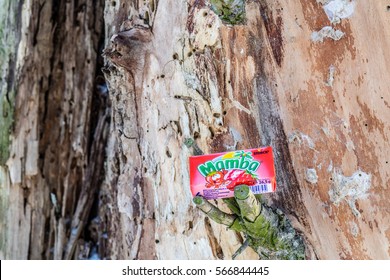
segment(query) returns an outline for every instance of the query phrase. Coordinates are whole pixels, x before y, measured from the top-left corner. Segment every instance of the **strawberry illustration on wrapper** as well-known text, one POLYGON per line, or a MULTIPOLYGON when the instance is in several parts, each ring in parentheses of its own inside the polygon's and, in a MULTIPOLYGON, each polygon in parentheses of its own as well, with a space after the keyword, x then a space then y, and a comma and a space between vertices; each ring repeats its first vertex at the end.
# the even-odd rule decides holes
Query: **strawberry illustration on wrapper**
POLYGON ((221 170, 223 171, 218 171, 210 173, 210 174, 205 177, 206 182, 205 186, 207 187, 205 188, 218 188, 225 180, 225 174, 228 172, 225 170, 221 170))
POLYGON ((253 174, 247 173, 245 172, 247 171, 239 170, 234 170, 236 173, 237 171, 241 174, 236 178, 235 179, 231 179, 231 182, 227 187, 229 190, 234 191, 234 187, 240 185, 245 185, 252 186, 256 184, 258 179, 254 178, 253 174))
POLYGON ((234 196, 234 188, 239 185, 248 185, 254 194, 273 192, 276 190, 276 183, 275 172, 272 149, 270 146, 261 148, 221 153, 197 156, 193 156, 189 158, 190 166, 190 185, 193 196, 200 195, 208 199, 225 198, 234 196))

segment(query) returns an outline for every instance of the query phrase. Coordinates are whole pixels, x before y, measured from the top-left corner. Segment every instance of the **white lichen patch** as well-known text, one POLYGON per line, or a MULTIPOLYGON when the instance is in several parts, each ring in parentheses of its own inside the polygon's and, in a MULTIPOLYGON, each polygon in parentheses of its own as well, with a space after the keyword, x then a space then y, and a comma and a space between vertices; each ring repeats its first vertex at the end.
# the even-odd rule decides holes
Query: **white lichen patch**
POLYGON ((330 136, 330 132, 328 127, 321 127, 321 129, 325 135, 329 137, 330 136))
POLYGON ((340 40, 345 34, 345 33, 339 30, 336 30, 330 26, 324 26, 320 31, 316 31, 311 34, 311 40, 314 42, 324 42, 322 41, 326 38, 329 38, 335 40, 340 40))
POLYGON ((350 231, 353 236, 356 237, 358 236, 360 231, 358 226, 355 222, 351 221, 353 222, 350 222, 350 231))
POLYGON ((289 143, 295 142, 296 141, 299 145, 303 144, 307 145, 310 149, 314 150, 315 149, 315 145, 314 142, 309 136, 298 131, 295 131, 290 134, 288 139, 289 143))
POLYGON ((333 168, 333 164, 332 160, 331 160, 327 169, 328 172, 331 172, 333 168))
POLYGON ((183 71, 183 73, 182 71, 183 76, 186 86, 190 88, 191 89, 195 90, 199 90, 201 87, 201 83, 199 79, 195 74, 183 71))
POLYGON ((348 142, 347 140, 346 146, 349 151, 351 151, 355 149, 355 147, 354 143, 350 140, 348 142))
POLYGON ((191 37, 193 41, 193 45, 199 50, 203 50, 207 46, 216 46, 220 43, 219 38, 219 29, 221 25, 221 21, 218 16, 210 11, 210 9, 200 9, 195 13, 194 24, 194 30, 191 37))
POLYGON ((348 18, 354 13, 355 5, 355 1, 347 0, 330 0, 332 1, 328 1, 324 4, 323 8, 325 12, 332 24, 336 24, 340 22, 342 18, 343 19, 348 18))
POLYGON ((339 171, 335 170, 332 175, 332 179, 333 183, 332 187, 329 191, 330 200, 337 206, 344 200, 346 201, 352 210, 353 214, 358 217, 360 216, 360 212, 357 209, 355 203, 357 199, 363 199, 367 197, 367 193, 371 185, 371 174, 368 174, 362 171, 356 171, 353 175, 349 177, 345 176, 339 171))
POLYGON ((312 184, 316 184, 318 181, 318 176, 316 170, 317 169, 311 168, 307 168, 306 170, 305 177, 306 181, 307 181, 312 184))
POLYGON ((332 64, 329 68, 329 74, 328 79, 326 83, 327 86, 332 87, 333 87, 334 78, 335 68, 332 64))
POLYGON ((242 142, 243 140, 242 136, 239 131, 238 131, 234 128, 230 126, 229 129, 230 132, 233 137, 234 143, 235 148, 237 144, 242 142))

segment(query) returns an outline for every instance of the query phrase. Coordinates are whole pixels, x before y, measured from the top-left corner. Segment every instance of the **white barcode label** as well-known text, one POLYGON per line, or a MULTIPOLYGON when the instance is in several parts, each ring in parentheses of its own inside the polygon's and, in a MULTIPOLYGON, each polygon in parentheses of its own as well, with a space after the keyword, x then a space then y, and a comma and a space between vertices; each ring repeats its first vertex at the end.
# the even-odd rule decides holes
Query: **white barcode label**
POLYGON ((253 193, 255 194, 264 193, 273 192, 272 184, 270 183, 266 184, 262 184, 251 186, 250 187, 253 193))

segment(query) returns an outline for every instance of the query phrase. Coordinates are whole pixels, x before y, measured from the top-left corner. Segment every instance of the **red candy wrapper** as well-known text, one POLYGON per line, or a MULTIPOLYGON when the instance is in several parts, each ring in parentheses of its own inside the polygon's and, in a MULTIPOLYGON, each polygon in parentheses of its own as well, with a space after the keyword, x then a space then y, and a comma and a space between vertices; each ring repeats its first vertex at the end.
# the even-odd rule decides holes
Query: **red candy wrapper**
POLYGON ((235 186, 244 184, 249 186, 254 194, 273 192, 276 190, 276 182, 273 155, 271 147, 252 149, 196 156, 189 157, 190 169, 190 186, 193 196, 200 195, 207 199, 225 198, 234 196, 234 190, 235 186))

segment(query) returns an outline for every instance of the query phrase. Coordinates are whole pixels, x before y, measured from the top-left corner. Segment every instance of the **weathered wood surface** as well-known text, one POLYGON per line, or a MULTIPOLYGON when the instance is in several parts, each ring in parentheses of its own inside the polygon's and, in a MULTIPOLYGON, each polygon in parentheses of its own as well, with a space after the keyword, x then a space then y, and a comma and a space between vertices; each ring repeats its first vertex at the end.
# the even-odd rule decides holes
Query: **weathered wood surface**
MULTIPOLYGON (((112 203, 108 205, 118 222, 111 226, 112 239, 108 240, 113 257, 176 259, 230 258, 242 239, 224 228, 209 222, 193 208, 189 198, 187 157, 194 152, 183 144, 185 138, 194 138, 198 146, 206 153, 266 145, 275 146, 279 184, 277 194, 265 196, 270 203, 286 212, 305 237, 310 258, 331 259, 389 258, 389 209, 386 203, 389 197, 389 87, 386 78, 389 74, 389 39, 387 27, 390 17, 386 2, 338 1, 332 4, 346 5, 347 12, 341 15, 340 23, 336 24, 337 18, 328 18, 322 1, 247 1, 246 24, 231 26, 222 23, 203 1, 178 2, 174 1, 135 1, 134 7, 116 0, 116 6, 106 6, 107 39, 125 29, 142 30, 145 38, 123 34, 112 38, 111 50, 117 48, 121 56, 112 55, 110 61, 117 66, 108 76, 114 109, 112 144, 108 182, 118 182, 117 194, 108 187, 112 203), (333 25, 335 38, 319 38, 324 31, 314 35, 324 27, 333 25), (150 30, 143 21, 122 23, 129 18, 149 18, 150 30), (119 140, 115 140, 114 133, 119 131, 119 140), (137 26, 146 25, 146 30, 137 26)), ((256 258, 249 251, 243 258, 256 258)))
MULTIPOLYGON (((103 1, 22 1, 0 1, 2 8, 6 15, 5 19, 7 36, 2 38, 7 42, 14 41, 13 52, 4 62, 10 61, 9 74, 2 72, 2 78, 12 76, 11 89, 14 89, 15 102, 10 102, 14 107, 13 124, 10 137, 9 158, 1 167, 1 202, 0 258, 17 259, 53 259, 72 258, 77 247, 81 232, 87 219, 96 192, 97 182, 104 157, 104 146, 97 148, 98 154, 92 140, 100 138, 105 125, 98 117, 105 114, 97 106, 100 92, 94 90, 97 84, 95 77, 99 39, 102 29, 103 1)), ((9 87, 1 94, 9 94, 9 87)))
MULTIPOLYGON (((229 259, 243 242, 243 237, 210 221, 193 205, 189 189, 188 157, 197 151, 183 144, 190 137, 204 153, 270 145, 274 147, 278 181, 278 193, 264 196, 268 203, 286 213, 305 240, 308 258, 331 259, 389 259, 390 255, 389 163, 390 86, 387 80, 390 73, 389 1, 270 1, 246 1, 246 19, 243 24, 231 25, 221 21, 205 1, 105 1, 106 67, 104 71, 109 85, 112 114, 108 145, 92 148, 92 130, 104 131, 104 109, 91 117, 96 61, 101 20, 99 4, 80 1, 51 6, 55 1, 28 1, 22 7, 16 74, 18 82, 10 158, 1 168, 0 258, 79 258, 82 254, 82 241, 86 234, 99 243, 100 258, 120 259, 229 259), (86 230, 85 225, 93 195, 99 186, 98 175, 105 149, 107 153, 104 181, 99 194, 99 218, 86 230), (338 17, 328 17, 337 5, 345 5, 338 17), (51 193, 57 198, 57 207, 50 201, 51 193)), ((248 248, 239 258, 256 259, 257 255, 248 248)))

